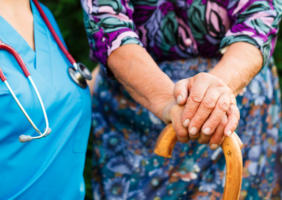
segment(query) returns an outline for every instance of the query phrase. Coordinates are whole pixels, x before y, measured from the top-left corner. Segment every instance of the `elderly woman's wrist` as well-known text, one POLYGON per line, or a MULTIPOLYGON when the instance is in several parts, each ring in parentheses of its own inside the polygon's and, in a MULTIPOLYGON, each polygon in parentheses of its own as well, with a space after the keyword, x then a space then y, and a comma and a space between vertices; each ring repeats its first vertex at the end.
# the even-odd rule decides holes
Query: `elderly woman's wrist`
POLYGON ((167 95, 166 97, 160 97, 156 99, 151 99, 150 103, 148 107, 149 112, 150 111, 156 116, 164 122, 166 123, 170 122, 169 116, 168 116, 166 112, 168 110, 166 110, 172 102, 177 102, 173 99, 175 98, 171 95, 167 95), (165 112, 166 114, 164 114, 165 112))
POLYGON ((260 70, 262 68, 263 58, 261 53, 257 47, 251 44, 244 42, 239 42, 231 44, 224 53, 224 55, 218 64, 214 68, 211 72, 214 75, 218 77, 227 84, 232 91, 235 96, 236 96, 241 92, 243 88, 247 86, 249 83, 260 70))
POLYGON ((247 84, 251 81, 252 77, 247 74, 246 72, 242 73, 241 71, 237 70, 236 65, 238 65, 234 63, 238 62, 233 60, 234 61, 229 60, 231 61, 229 62, 220 61, 217 66, 216 66, 208 73, 215 76, 224 82, 230 89, 235 96, 237 96, 243 88, 247 86, 247 84))

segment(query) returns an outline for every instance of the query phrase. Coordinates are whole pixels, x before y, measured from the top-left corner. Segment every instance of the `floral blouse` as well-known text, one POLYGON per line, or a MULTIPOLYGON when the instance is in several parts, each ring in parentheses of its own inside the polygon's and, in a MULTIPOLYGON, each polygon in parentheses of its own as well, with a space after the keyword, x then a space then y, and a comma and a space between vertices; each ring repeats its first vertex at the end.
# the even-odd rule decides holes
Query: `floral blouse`
POLYGON ((273 52, 277 37, 278 27, 282 11, 282 0, 81 0, 82 6, 84 10, 84 17, 88 38, 91 48, 91 57, 95 58, 106 67, 107 65, 107 59, 112 52, 123 44, 138 44, 145 47, 152 57, 157 61, 184 59, 200 56, 205 57, 216 57, 220 56, 220 49, 239 41, 251 43, 260 49, 264 59, 264 64, 267 64, 273 52))

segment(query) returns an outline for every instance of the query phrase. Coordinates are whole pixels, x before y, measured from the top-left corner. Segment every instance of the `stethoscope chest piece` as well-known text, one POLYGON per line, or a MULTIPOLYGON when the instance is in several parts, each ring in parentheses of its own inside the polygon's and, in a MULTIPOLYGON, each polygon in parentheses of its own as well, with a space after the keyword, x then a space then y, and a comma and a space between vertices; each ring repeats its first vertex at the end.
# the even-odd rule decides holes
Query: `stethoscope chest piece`
POLYGON ((76 69, 73 67, 69 67, 68 70, 69 75, 74 82, 82 88, 86 88, 87 87, 87 83, 86 80, 91 80, 92 78, 92 77, 91 73, 87 67, 80 63, 77 63, 76 66, 77 69, 76 69))

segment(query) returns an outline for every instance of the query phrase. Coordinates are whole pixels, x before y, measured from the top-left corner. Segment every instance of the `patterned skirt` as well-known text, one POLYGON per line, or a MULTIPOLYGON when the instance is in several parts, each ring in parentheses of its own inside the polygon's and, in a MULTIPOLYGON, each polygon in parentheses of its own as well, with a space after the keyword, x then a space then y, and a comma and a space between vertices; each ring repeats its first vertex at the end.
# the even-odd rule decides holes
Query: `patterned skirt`
MULTIPOLYGON (((93 102, 92 122, 94 138, 92 185, 94 199, 123 200, 127 199, 142 200, 156 200, 191 199, 195 200, 214 199, 220 199, 223 193, 226 167, 224 156, 220 147, 214 151, 209 149, 208 145, 191 142, 185 144, 177 143, 171 159, 163 158, 153 153, 155 143, 159 134, 165 126, 163 122, 146 109, 134 101, 119 82, 108 78, 101 70, 98 76, 94 91, 93 102)), ((237 130, 239 136, 244 144, 242 152, 244 168, 241 195, 241 199, 282 199, 282 133, 280 126, 281 109, 279 83, 276 68, 272 59, 269 65, 264 67, 245 89, 236 97, 241 116, 237 130)), ((218 59, 193 58, 188 60, 159 63, 159 67, 175 82, 195 75, 201 72, 207 72, 218 63, 218 59)))

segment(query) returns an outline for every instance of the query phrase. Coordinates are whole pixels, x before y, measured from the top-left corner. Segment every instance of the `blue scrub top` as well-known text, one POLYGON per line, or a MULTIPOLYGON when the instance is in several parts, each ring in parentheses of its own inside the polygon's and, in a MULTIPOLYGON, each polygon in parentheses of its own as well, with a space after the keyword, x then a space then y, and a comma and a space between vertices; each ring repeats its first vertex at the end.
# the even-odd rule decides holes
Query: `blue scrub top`
MULTIPOLYGON (((0 196, 0 200, 13 199, 27 200, 34 199, 50 199, 54 200, 59 199, 75 200, 84 199, 85 191, 83 176, 83 171, 91 120, 91 103, 89 89, 82 89, 73 82, 68 75, 67 70, 70 64, 58 46, 44 22, 32 1, 31 4, 34 19, 35 52, 9 23, 0 16, 0 39, 5 43, 11 46, 19 53, 26 64, 29 71, 40 93, 47 112, 52 133, 48 136, 44 138, 25 143, 20 143, 18 138, 21 134, 38 136, 37 132, 34 130, 12 97, 4 83, 0 81, 0 196)), ((30 83, 13 57, 7 52, 0 49, 0 65, 11 87, 30 116, 39 129, 43 132, 45 127, 45 123, 42 110, 37 97, 30 83)), ((63 40, 58 27, 51 13, 47 8, 43 6, 44 11, 59 36, 63 40)))

